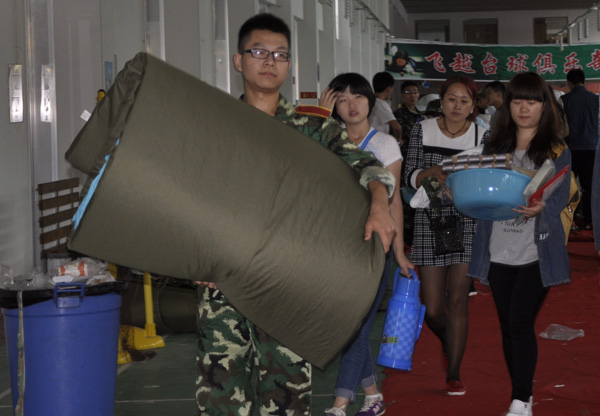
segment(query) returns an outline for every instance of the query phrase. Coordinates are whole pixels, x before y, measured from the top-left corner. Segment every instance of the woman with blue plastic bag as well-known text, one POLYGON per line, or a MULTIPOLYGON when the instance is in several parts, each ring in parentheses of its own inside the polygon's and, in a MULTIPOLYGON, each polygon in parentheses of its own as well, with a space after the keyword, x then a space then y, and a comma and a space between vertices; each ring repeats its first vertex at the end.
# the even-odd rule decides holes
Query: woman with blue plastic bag
MULTIPOLYGON (((414 267, 404 253, 403 224, 403 214, 401 198, 398 185, 390 201, 390 209, 392 217, 396 223, 396 234, 393 241, 393 247, 386 257, 386 264, 376 297, 358 332, 349 345, 343 352, 334 395, 335 399, 333 407, 325 410, 326 416, 345 416, 349 404, 355 400, 358 387, 362 387, 366 395, 363 406, 354 416, 378 416, 385 412, 383 398, 378 389, 375 369, 370 347, 370 332, 376 312, 386 290, 392 252, 403 273, 408 276, 409 269, 414 267)), ((375 95, 368 81, 361 75, 354 73, 345 73, 334 78, 322 95, 320 105, 333 109, 332 117, 344 124, 350 140, 364 150, 371 152, 394 176, 399 185, 402 166, 402 155, 398 144, 394 137, 376 130, 369 125, 368 117, 375 103, 375 95)))
MULTIPOLYGON (((473 247, 469 275, 490 286, 495 303, 500 323, 504 356, 510 375, 512 387, 511 405, 507 416, 531 416, 533 380, 538 352, 535 329, 535 319, 551 286, 570 282, 568 253, 565 244, 565 235, 560 216, 569 199, 571 173, 569 168, 566 178, 547 199, 513 210, 520 216, 515 219, 502 221, 491 221, 479 220, 473 247)), ((570 164, 570 152, 564 141, 566 128, 552 90, 540 75, 530 72, 515 75, 507 86, 504 100, 506 107, 500 114, 496 127, 484 148, 486 154, 511 154, 514 167, 535 171, 549 158, 558 172, 570 164)))

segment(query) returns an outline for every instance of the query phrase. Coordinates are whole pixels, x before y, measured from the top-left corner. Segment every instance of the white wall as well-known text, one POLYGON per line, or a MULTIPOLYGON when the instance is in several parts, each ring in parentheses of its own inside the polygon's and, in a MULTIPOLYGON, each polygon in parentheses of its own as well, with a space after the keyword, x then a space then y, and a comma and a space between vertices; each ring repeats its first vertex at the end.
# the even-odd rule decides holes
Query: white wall
MULTIPOLYGON (((498 18, 498 44, 509 45, 525 45, 534 43, 534 35, 533 22, 536 17, 568 17, 569 22, 584 14, 587 10, 539 10, 535 11, 528 10, 519 12, 502 11, 494 12, 450 13, 426 13, 409 15, 409 21, 407 25, 401 26, 401 31, 397 36, 402 38, 415 39, 415 20, 450 20, 450 42, 457 43, 463 43, 464 39, 463 30, 463 21, 471 19, 481 19, 498 18)), ((572 43, 591 43, 600 41, 600 33, 597 29, 597 13, 589 14, 590 22, 590 37, 578 42, 575 37, 572 43)))
MULTIPOLYGON (((293 73, 282 87, 282 93, 291 101, 297 102, 296 92, 319 92, 336 74, 355 70, 371 80, 373 74, 383 69, 383 38, 377 35, 377 26, 370 20, 363 26, 361 22, 367 17, 364 11, 357 11, 357 21, 353 24, 342 16, 340 20, 340 38, 335 40, 334 2, 314 0, 166 0, 1 0, 0 5, 0 78, 5 83, 0 88, 0 264, 8 265, 19 275, 39 264, 39 252, 35 190, 37 184, 75 176, 86 178, 64 159, 64 154, 85 122, 79 117, 84 110, 93 111, 97 90, 105 87, 105 63, 112 63, 114 77, 137 52, 146 50, 165 57, 166 61, 203 80, 226 90, 236 97, 244 91, 241 77, 230 64, 231 55, 237 51, 237 34, 240 26, 247 18, 264 9, 280 17, 292 27, 297 24, 297 60, 293 73), (24 65, 25 121, 17 124, 8 123, 7 66, 15 63, 24 65), (52 118, 47 122, 40 121, 41 85, 41 65, 50 65, 53 69, 52 118), (219 15, 225 25, 224 40, 215 42, 216 25, 213 17, 218 5, 226 6, 219 15), (146 8, 161 15, 147 21, 146 8), (33 22, 32 31, 27 33, 26 21, 33 22)), ((388 27, 388 0, 365 0, 367 4, 388 27)), ((336 0, 343 16, 345 0, 336 0)), ((316 103, 315 99, 308 99, 301 102, 316 103)))
MULTIPOLYGON (((115 66, 115 74, 123 68, 127 61, 133 58, 137 52, 146 50, 145 33, 145 11, 144 0, 128 0, 124 1, 114 0, 100 0, 101 8, 101 27, 97 29, 100 31, 102 38, 102 56, 104 61, 112 61, 115 66)), ((91 18, 98 18, 94 14, 91 18)), ((61 8, 59 13, 64 13, 61 8)))
POLYGON ((80 1, 74 0, 49 1, 45 0, 9 0, 0 2, 0 79, 4 80, 0 93, 0 264, 11 266, 15 274, 25 273, 39 263, 39 252, 37 218, 38 214, 35 193, 37 184, 74 176, 84 177, 64 160, 64 154, 84 122, 80 117, 83 110, 92 110, 95 104, 96 91, 103 86, 103 62, 105 58, 121 65, 136 51, 143 50, 144 39, 143 24, 144 8, 141 0, 122 2, 115 0, 80 1), (8 124, 7 70, 8 64, 22 64, 24 68, 24 88, 25 108, 24 123, 8 124), (51 80, 54 90, 50 100, 53 108, 51 119, 47 123, 40 120, 42 65, 53 68, 51 80), (31 22, 30 32, 24 22, 31 22))
MULTIPOLYGON (((96 101, 96 91, 104 87, 103 78, 100 14, 100 2, 82 2, 75 0, 68 0, 68 7, 63 10, 54 9, 52 14, 56 92, 56 118, 54 124, 57 134, 57 177, 49 176, 47 172, 37 172, 35 176, 36 184, 79 175, 83 180, 83 175, 72 167, 65 159, 64 155, 77 133, 85 122, 79 117, 84 110, 92 111, 96 101)), ((37 164, 47 160, 51 155, 39 152, 33 162, 37 164)), ((37 137, 34 141, 46 140, 46 137, 37 137)))
MULTIPOLYGON (((10 266, 14 273, 23 273, 33 266, 33 237, 32 222, 33 214, 30 152, 31 148, 27 134, 28 115, 21 123, 9 124, 8 85, 8 64, 25 64, 25 39, 24 35, 23 2, 18 0, 0 1, 0 45, 2 52, 0 56, 0 264, 10 266)), ((27 77, 24 78, 23 92, 27 91, 27 77)), ((25 95, 25 105, 28 100, 25 95)))
POLYGON ((200 21, 200 3, 196 0, 178 0, 164 2, 164 35, 165 43, 164 48, 166 61, 183 70, 195 76, 199 77, 201 72, 200 21), (180 47, 185 44, 185 48, 180 47))
MULTIPOLYGON (((298 45, 301 41, 302 47, 295 48, 296 54, 297 81, 299 85, 298 89, 300 93, 305 92, 319 92, 320 86, 318 78, 318 60, 313 58, 315 53, 318 49, 317 9, 315 2, 314 1, 303 1, 303 12, 301 18, 294 16, 297 22, 297 38, 295 42, 298 45)), ((316 100, 302 99, 302 102, 308 103, 312 102, 316 104, 316 100)))
MULTIPOLYGON (((344 17, 345 0, 69 0, 3 0, 0 4, 0 79, 5 83, 0 88, 0 263, 10 265, 18 274, 30 270, 37 262, 37 212, 34 195, 36 184, 81 174, 64 161, 64 154, 84 122, 80 117, 83 110, 93 110, 97 90, 105 85, 104 62, 112 62, 114 75, 139 51, 149 50, 162 56, 170 63, 237 96, 243 92, 241 76, 231 66, 231 55, 237 51, 237 32, 243 21, 263 9, 283 18, 291 27, 297 26, 296 57, 293 73, 283 86, 282 93, 296 103, 298 92, 320 92, 335 75, 350 71, 359 72, 369 79, 383 68, 384 39, 376 22, 363 10, 355 10, 352 19, 344 17), (24 92, 26 115, 23 123, 8 124, 7 66, 12 63, 25 64, 24 92), (41 65, 50 65, 54 68, 55 110, 51 123, 40 123, 41 65), (336 39, 334 14, 336 1, 339 7, 339 39, 336 39), (146 17, 147 6, 161 14, 148 24, 146 17), (215 41, 214 34, 220 26, 224 39, 215 41), (219 10, 218 16, 223 26, 215 24, 214 15, 219 10), (33 23, 31 33, 27 33, 26 20, 33 23), (147 34, 153 37, 147 45, 147 34)), ((463 42, 462 20, 491 17, 489 13, 422 14, 409 16, 407 24, 388 0, 362 0, 378 18, 397 37, 414 38, 414 21, 421 19, 450 19, 451 42, 463 42)), ((499 23, 499 43, 504 44, 529 44, 533 42, 533 17, 567 16, 571 21, 585 10, 560 11, 493 12, 499 23)), ((590 16, 590 38, 582 41, 587 43, 600 41, 594 16, 590 16)), ((317 99, 302 99, 302 103, 316 103, 317 99)))

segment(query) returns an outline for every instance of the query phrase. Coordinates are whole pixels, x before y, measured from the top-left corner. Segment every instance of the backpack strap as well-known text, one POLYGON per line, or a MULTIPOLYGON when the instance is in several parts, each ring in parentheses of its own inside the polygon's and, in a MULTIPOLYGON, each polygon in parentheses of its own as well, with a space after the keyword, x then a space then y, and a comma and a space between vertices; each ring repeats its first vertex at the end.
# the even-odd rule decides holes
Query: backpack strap
POLYGON ((361 147, 361 150, 365 150, 366 147, 371 139, 378 131, 379 130, 373 129, 366 137, 363 141, 363 144, 359 147, 361 147))

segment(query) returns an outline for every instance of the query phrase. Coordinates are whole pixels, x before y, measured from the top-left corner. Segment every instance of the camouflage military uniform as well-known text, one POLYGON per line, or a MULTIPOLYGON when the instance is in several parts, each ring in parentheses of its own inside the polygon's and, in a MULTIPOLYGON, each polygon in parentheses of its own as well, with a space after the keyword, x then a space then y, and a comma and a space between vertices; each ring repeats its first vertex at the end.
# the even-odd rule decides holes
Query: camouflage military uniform
POLYGON ((412 111, 402 104, 399 108, 394 111, 394 115, 398 121, 402 128, 402 137, 403 143, 401 147, 402 152, 404 156, 406 156, 411 132, 415 124, 425 118, 424 114, 415 107, 415 111, 412 111))
MULTIPOLYGON (((311 415, 311 364, 278 342, 252 323, 233 307, 218 289, 201 289, 198 316, 198 351, 197 362, 198 372, 196 398, 200 415, 311 415)), ((307 106, 296 109, 281 96, 275 117, 322 144, 340 157, 360 173, 360 183, 366 187, 369 181, 375 179, 387 185, 389 194, 393 194, 394 177, 369 153, 364 152, 348 140, 346 132, 330 116, 330 111, 321 107, 307 106)))
POLYGON ((310 415, 311 397, 311 365, 275 340, 247 319, 231 305, 219 290, 206 288, 200 290, 198 329, 199 337, 198 374, 196 395, 199 415, 230 415, 249 416, 253 414, 268 415, 310 415))
POLYGON ((393 192, 395 181, 394 177, 384 168, 371 153, 365 152, 349 140, 346 131, 330 116, 331 110, 315 106, 300 106, 296 108, 286 101, 284 97, 280 96, 279 106, 274 117, 285 123, 294 127, 299 131, 310 137, 330 150, 359 172, 361 185, 366 188, 369 181, 378 180, 388 186, 388 193, 391 197, 393 192))

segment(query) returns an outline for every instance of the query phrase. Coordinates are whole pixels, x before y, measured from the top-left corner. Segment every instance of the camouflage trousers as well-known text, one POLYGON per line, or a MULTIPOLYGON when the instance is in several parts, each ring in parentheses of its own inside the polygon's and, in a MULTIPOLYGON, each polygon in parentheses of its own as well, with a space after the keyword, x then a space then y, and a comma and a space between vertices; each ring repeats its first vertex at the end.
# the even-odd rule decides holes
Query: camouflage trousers
POLYGON ((196 386, 196 398, 199 415, 237 415, 241 416, 262 415, 310 415, 311 397, 311 365, 300 357, 282 345, 248 320, 230 304, 219 290, 200 288, 199 293, 198 324, 198 353, 196 359, 198 371, 196 386))

